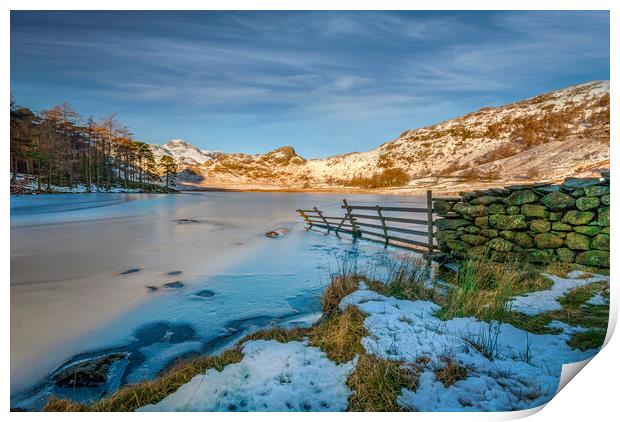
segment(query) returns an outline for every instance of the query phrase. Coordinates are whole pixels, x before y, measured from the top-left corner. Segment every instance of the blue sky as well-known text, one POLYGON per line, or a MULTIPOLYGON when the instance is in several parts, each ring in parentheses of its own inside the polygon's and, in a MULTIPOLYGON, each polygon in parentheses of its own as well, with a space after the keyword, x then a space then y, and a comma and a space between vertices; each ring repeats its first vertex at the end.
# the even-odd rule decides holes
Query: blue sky
POLYGON ((233 152, 262 153, 283 145, 293 145, 301 155, 309 158, 371 149, 405 131, 462 115, 485 106, 498 105, 574 84, 609 77, 609 12, 422 12, 11 12, 11 90, 18 103, 39 110, 67 101, 81 114, 100 118, 113 113, 131 129, 137 139, 157 143, 180 137, 202 148, 233 152))

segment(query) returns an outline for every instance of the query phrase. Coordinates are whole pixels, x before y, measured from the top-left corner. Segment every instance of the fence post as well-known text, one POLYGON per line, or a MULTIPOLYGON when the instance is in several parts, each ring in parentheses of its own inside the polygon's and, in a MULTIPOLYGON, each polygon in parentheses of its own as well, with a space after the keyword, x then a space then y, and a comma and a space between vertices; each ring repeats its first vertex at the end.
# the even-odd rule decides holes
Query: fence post
POLYGON ((308 218, 303 210, 300 209, 296 211, 304 218, 304 219, 309 226, 310 229, 312 227, 312 223, 309 218, 308 218))
POLYGON ((351 209, 346 200, 347 199, 343 199, 344 206, 346 210, 346 214, 350 222, 352 227, 353 238, 355 241, 357 237, 361 237, 361 234, 358 229, 352 216, 351 209))
POLYGON ((426 194, 427 198, 427 216, 428 224, 427 222, 428 238, 428 250, 429 256, 433 251, 433 240, 434 236, 433 229, 434 225, 433 220, 433 207, 432 190, 427 190, 426 194))
POLYGON ((384 219, 382 215, 380 206, 376 204, 376 208, 381 221, 384 233, 385 239, 385 247, 387 247, 389 242, 389 239, 387 227, 384 219))
POLYGON ((323 221, 327 227, 328 231, 328 234, 331 230, 331 227, 321 211, 315 206, 314 209, 319 216, 323 221))

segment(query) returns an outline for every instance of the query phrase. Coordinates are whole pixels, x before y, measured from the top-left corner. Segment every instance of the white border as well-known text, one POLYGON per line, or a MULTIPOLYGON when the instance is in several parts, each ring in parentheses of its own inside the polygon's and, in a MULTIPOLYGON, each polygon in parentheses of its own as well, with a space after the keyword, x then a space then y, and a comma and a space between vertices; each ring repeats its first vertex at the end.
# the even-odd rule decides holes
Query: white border
MULTIPOLYGON (((505 0, 501 1, 478 0, 462 1, 457 0, 411 1, 384 0, 380 2, 361 0, 328 1, 324 0, 286 2, 275 0, 254 1, 248 0, 230 0, 225 2, 188 0, 165 1, 157 0, 146 2, 127 0, 89 1, 57 0, 52 3, 41 0, 4 0, 1 23, 3 74, 2 96, 7 102, 10 95, 9 60, 10 36, 10 10, 247 10, 276 10, 280 9, 307 10, 393 10, 400 9, 423 10, 611 10, 611 54, 610 58, 612 79, 616 79, 618 68, 618 44, 620 25, 620 2, 598 1, 505 0)), ((609 343, 587 366, 586 370, 579 373, 541 412, 530 411, 507 413, 478 413, 472 414, 456 413, 414 414, 400 413, 387 415, 377 414, 321 414, 320 419, 368 420, 387 417, 400 420, 469 420, 473 421, 514 419, 534 413, 531 420, 594 421, 611 419, 619 407, 617 377, 620 372, 620 344, 617 338, 608 338, 609 343)), ((2 278, 5 287, 2 304, 4 309, 4 333, 10 332, 10 260, 9 171, 8 148, 9 117, 7 112, 1 121, 3 137, 2 158, 2 194, 0 198, 2 206, 2 278)), ((253 420, 310 420, 318 417, 313 414, 230 414, 195 414, 163 414, 136 415, 132 414, 115 414, 114 418, 147 418, 151 420, 167 420, 171 417, 204 421, 206 418, 220 420, 235 420, 249 418, 253 420)), ((2 396, 5 412, 9 412, 10 380, 9 335, 4 335, 2 347, 2 396)), ((620 105, 617 96, 612 92, 611 99, 612 122, 611 129, 611 145, 612 164, 617 162, 616 148, 612 144, 618 140, 617 118, 620 105)), ((11 413, 10 418, 28 420, 45 417, 54 420, 80 420, 87 416, 82 414, 33 414, 11 413)), ((617 321, 618 291, 615 285, 615 265, 617 261, 612 255, 611 322, 610 335, 617 321)), ((612 207, 617 210, 618 189, 612 183, 612 207)), ((90 414, 86 417, 101 420, 110 416, 105 414, 90 414)), ((612 251, 619 250, 615 233, 612 239, 612 251)))

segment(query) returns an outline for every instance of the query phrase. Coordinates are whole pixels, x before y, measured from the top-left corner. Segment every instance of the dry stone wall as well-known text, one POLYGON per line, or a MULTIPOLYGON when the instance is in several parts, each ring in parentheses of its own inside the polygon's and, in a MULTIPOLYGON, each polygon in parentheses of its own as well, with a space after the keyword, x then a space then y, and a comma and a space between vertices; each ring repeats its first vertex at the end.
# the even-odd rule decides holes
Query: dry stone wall
POLYGON ((455 257, 490 255, 492 259, 499 261, 521 257, 532 263, 570 262, 593 267, 609 268, 610 256, 610 185, 609 172, 603 172, 601 178, 570 178, 559 184, 516 185, 471 192, 462 192, 459 198, 449 198, 434 201, 434 209, 439 218, 435 221, 437 241, 441 250, 455 257))

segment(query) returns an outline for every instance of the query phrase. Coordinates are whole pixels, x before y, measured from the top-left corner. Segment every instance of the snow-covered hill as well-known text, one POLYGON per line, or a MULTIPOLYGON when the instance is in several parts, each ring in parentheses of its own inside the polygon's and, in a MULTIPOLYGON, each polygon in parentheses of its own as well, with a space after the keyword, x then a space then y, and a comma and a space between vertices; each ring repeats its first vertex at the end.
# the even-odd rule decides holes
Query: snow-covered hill
POLYGON ((162 145, 150 144, 150 147, 158 161, 163 155, 168 155, 174 158, 177 162, 183 166, 192 165, 199 165, 216 157, 219 153, 199 149, 193 145, 181 139, 173 139, 162 145))
POLYGON ((192 168, 202 177, 192 180, 194 185, 245 189, 261 188, 284 189, 321 188, 365 188, 380 187, 393 190, 413 190, 432 186, 447 190, 465 185, 499 185, 516 181, 558 180, 568 176, 587 175, 609 166, 609 81, 596 81, 544 94, 515 103, 499 107, 487 107, 458 118, 420 129, 408 130, 395 139, 367 152, 357 152, 318 159, 306 160, 298 155, 292 147, 282 147, 268 153, 255 155, 216 153, 202 151, 182 141, 172 141, 162 147, 183 164, 203 163, 192 168))

